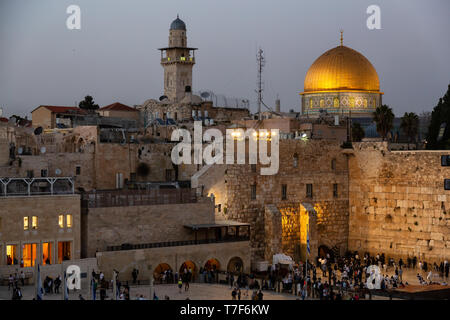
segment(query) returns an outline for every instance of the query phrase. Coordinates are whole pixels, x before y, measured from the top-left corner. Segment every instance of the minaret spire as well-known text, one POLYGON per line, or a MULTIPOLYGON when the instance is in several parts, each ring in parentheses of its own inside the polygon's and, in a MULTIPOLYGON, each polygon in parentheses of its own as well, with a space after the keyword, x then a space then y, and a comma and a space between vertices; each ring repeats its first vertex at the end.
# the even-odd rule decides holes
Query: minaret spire
POLYGON ((341 36, 340 37, 340 46, 343 46, 343 34, 344 30, 342 28, 340 31, 341 36))

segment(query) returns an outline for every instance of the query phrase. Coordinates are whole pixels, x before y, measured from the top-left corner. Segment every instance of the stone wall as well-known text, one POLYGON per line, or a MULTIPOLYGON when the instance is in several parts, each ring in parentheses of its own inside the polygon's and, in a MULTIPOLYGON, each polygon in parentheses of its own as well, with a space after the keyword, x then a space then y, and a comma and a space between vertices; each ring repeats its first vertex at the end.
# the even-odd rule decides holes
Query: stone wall
POLYGON ((98 252, 97 256, 99 268, 104 273, 106 278, 111 278, 113 269, 119 270, 119 276, 121 280, 131 280, 131 272, 136 267, 139 271, 138 280, 148 280, 160 263, 167 263, 174 272, 180 272, 180 268, 185 261, 192 261, 195 265, 194 273, 197 274, 200 268, 205 266, 206 262, 210 259, 215 259, 219 261, 221 271, 226 271, 232 258, 237 257, 242 260, 244 272, 250 273, 250 248, 249 241, 238 241, 240 242, 210 244, 168 247, 134 250, 103 252, 98 252))
POLYGON ((28 243, 37 243, 37 249, 36 257, 42 257, 42 243, 47 242, 52 242, 52 265, 58 261, 57 253, 58 249, 57 243, 61 241, 71 241, 72 259, 79 259, 81 250, 80 239, 81 235, 80 200, 79 195, 58 195, 60 196, 0 197, 0 265, 6 265, 6 245, 16 245, 18 252, 17 260, 19 261, 22 254, 22 245, 28 243), (64 215, 65 220, 67 214, 71 214, 73 218, 73 224, 72 228, 60 228, 58 224, 58 219, 59 215, 64 215), (38 227, 34 230, 31 229, 31 216, 38 216, 38 227), (24 216, 29 217, 30 222, 30 230, 24 230, 24 216))
MULTIPOLYGON (((87 214, 87 228, 86 232, 87 252, 87 257, 94 257, 97 251, 105 251, 107 246, 117 246, 125 243, 134 244, 140 244, 170 241, 195 240, 194 232, 184 227, 184 225, 193 224, 205 224, 214 223, 214 204, 210 198, 203 198, 197 203, 139 206, 95 208, 89 208, 87 214)), ((204 232, 199 232, 199 239, 205 239, 204 232)))
MULTIPOLYGON (((325 245, 330 248, 336 246, 342 251, 346 251, 348 232, 348 182, 347 157, 343 154, 339 142, 322 141, 280 140, 280 168, 278 174, 270 176, 259 175, 260 165, 256 165, 256 172, 252 171, 251 165, 228 165, 225 176, 227 207, 225 216, 229 219, 251 223, 252 260, 270 259, 266 246, 276 234, 268 234, 265 229, 265 207, 274 204, 284 217, 289 214, 293 215, 292 219, 284 219, 283 234, 288 234, 290 229, 300 231, 299 219, 294 216, 300 215, 302 203, 308 203, 315 207, 318 214, 316 239, 319 245, 325 245), (313 198, 308 198, 306 194, 307 184, 313 184, 313 198), (256 184, 256 199, 251 199, 251 185, 256 184), (282 200, 282 185, 286 185, 287 191, 287 198, 282 200), (333 184, 337 184, 338 188, 337 198, 333 194, 333 184), (333 170, 331 162, 335 158, 335 165, 333 170), (296 155, 298 160, 293 160, 296 155)), ((298 241, 298 234, 293 233, 291 238, 284 237, 283 249, 293 255, 298 241)), ((317 255, 316 249, 311 255, 317 255)))
POLYGON ((411 256, 416 256, 429 262, 443 259, 448 256, 447 248, 450 244, 450 191, 444 190, 444 179, 450 178, 450 167, 441 167, 441 155, 449 155, 450 151, 389 151, 386 143, 366 143, 354 143, 354 153, 349 157, 350 194, 349 198, 350 206, 349 249, 369 252, 374 254, 383 252, 387 255, 395 258, 411 256))

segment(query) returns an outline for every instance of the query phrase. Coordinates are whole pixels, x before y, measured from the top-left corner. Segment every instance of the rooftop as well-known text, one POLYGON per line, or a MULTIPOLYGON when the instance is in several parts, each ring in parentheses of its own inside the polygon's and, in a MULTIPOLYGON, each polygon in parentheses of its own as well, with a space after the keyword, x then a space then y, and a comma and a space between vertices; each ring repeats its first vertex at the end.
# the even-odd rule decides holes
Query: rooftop
POLYGON ((128 106, 118 102, 115 102, 115 103, 105 106, 99 109, 101 111, 113 110, 114 111, 125 111, 136 112, 140 112, 134 108, 128 106))

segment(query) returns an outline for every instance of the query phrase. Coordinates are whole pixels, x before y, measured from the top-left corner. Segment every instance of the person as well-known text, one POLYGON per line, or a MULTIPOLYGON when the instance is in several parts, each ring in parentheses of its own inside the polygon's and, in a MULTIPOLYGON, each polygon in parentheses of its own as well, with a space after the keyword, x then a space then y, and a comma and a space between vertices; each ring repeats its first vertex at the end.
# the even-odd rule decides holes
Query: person
POLYGON ((257 295, 258 300, 263 300, 263 294, 261 290, 260 289, 257 295))
POLYGON ((433 274, 431 270, 430 270, 427 276, 427 279, 431 285, 433 274))
POLYGON ((237 296, 236 288, 233 288, 232 293, 231 291, 232 299, 232 300, 236 300, 236 294, 237 296))
POLYGON ((15 289, 14 288, 14 278, 12 274, 11 273, 8 279, 8 292, 10 289, 11 288, 15 289))
POLYGON ((79 300, 86 300, 81 296, 83 295, 79 294, 79 300))
POLYGON ((238 300, 241 300, 241 291, 239 287, 237 292, 238 300))
POLYGON ((132 272, 133 284, 136 284, 138 273, 139 272, 135 267, 132 272))
POLYGON ((180 277, 178 281, 179 294, 180 293, 181 295, 183 283, 181 277, 180 277))
POLYGON ((20 278, 22 286, 24 286, 25 279, 25 275, 22 269, 20 276, 20 278))
POLYGON ((61 279, 60 275, 58 275, 55 280, 54 283, 54 291, 55 293, 59 293, 59 288, 62 282, 61 279))

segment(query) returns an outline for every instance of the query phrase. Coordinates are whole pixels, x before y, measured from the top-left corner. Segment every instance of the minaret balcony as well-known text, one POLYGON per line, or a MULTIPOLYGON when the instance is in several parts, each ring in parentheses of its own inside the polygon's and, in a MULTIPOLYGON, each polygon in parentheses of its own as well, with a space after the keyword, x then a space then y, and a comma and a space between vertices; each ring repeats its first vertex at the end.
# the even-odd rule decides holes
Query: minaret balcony
POLYGON ((194 64, 195 62, 195 58, 193 57, 178 57, 174 58, 168 57, 163 57, 165 58, 161 58, 161 64, 180 63, 194 64))

